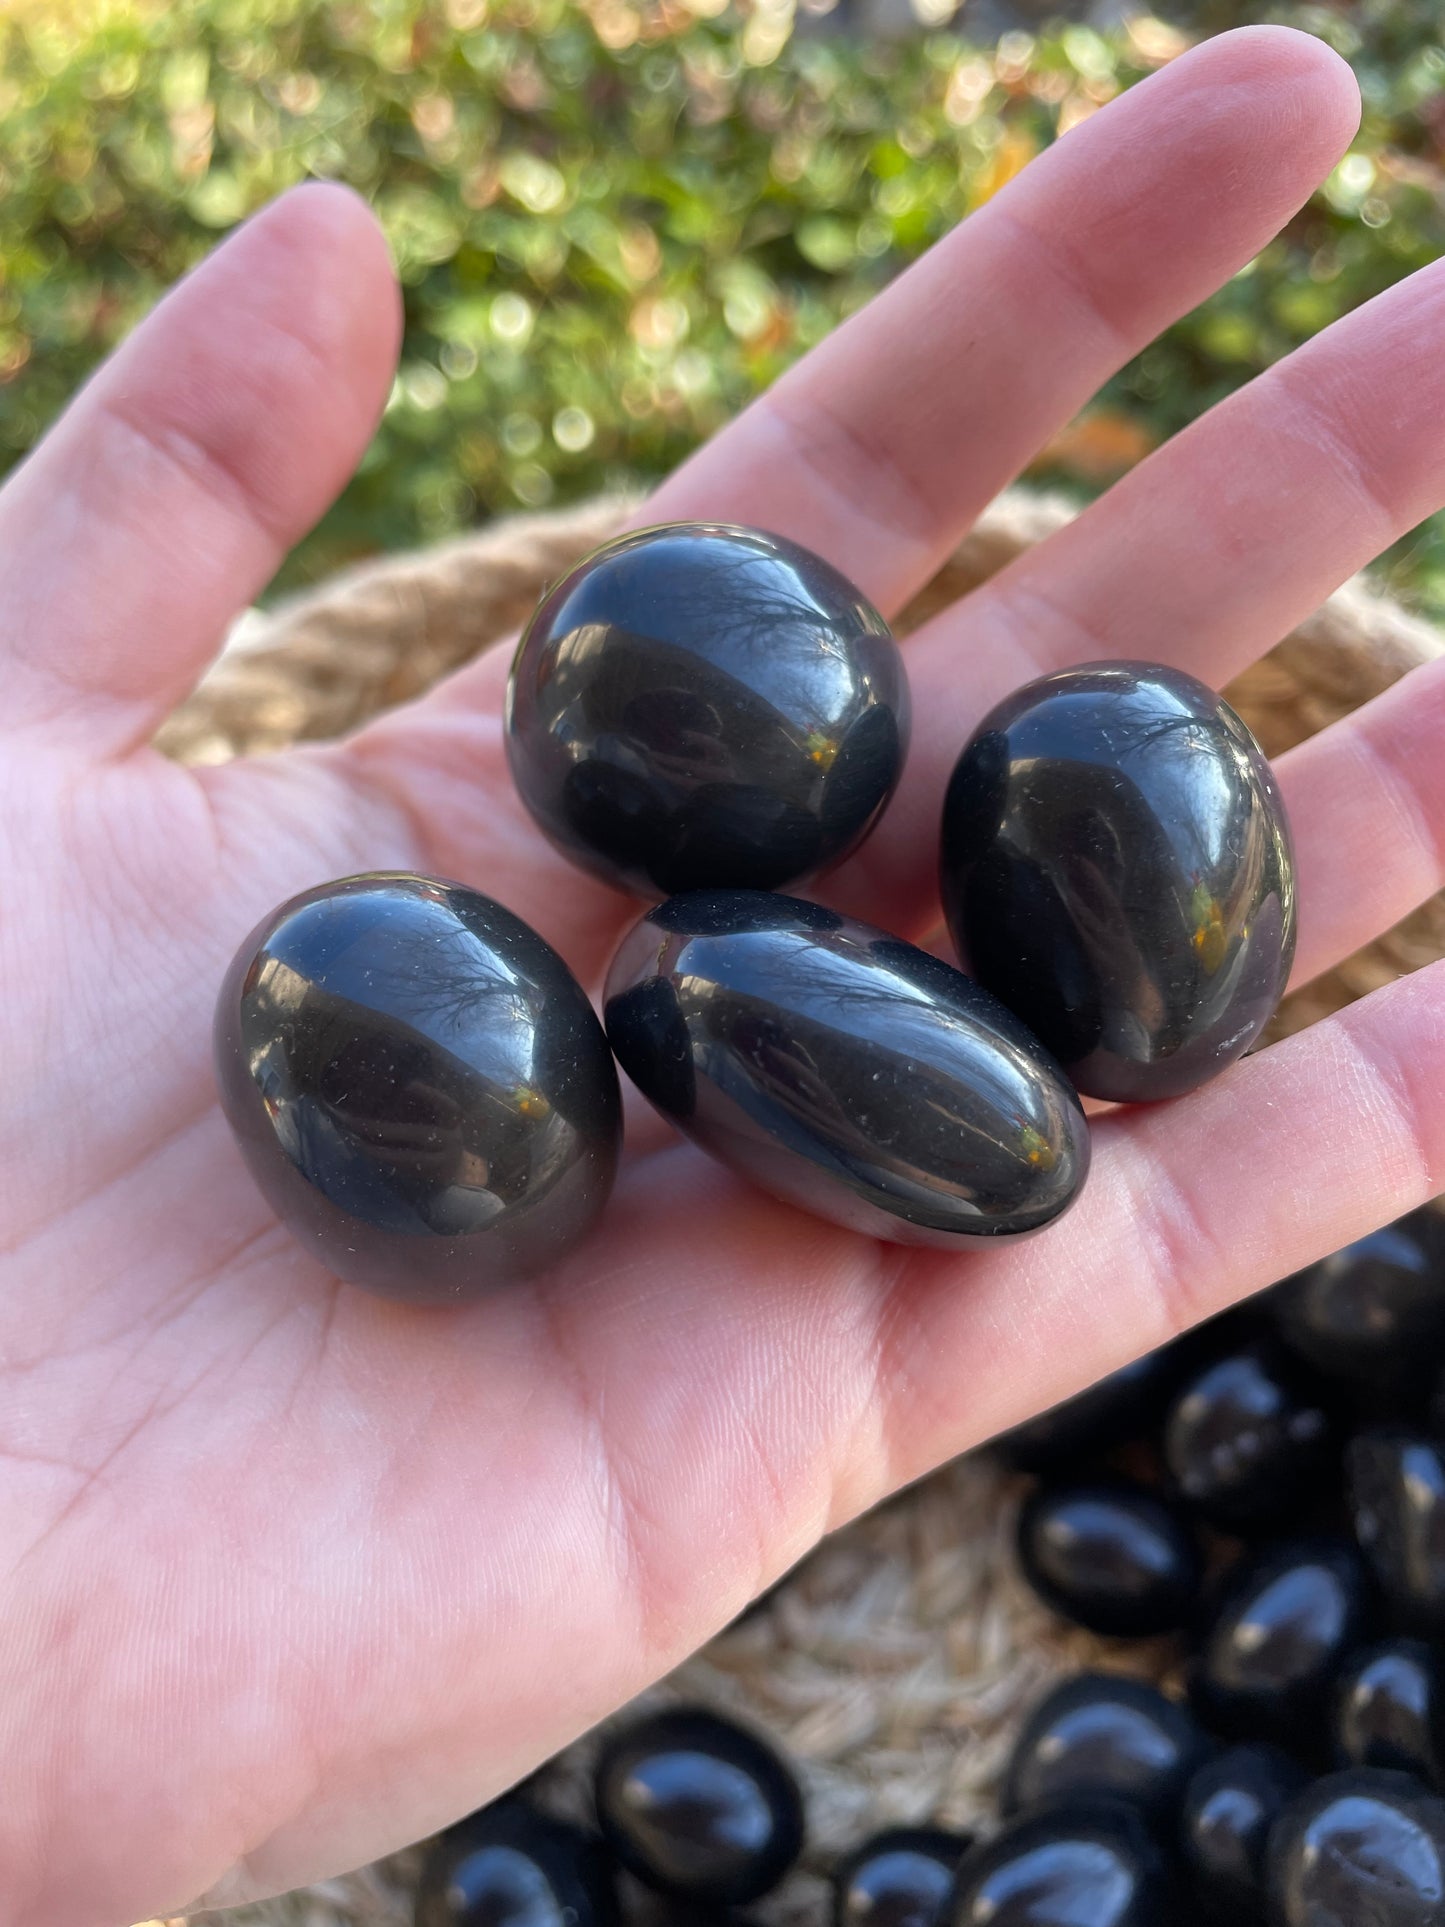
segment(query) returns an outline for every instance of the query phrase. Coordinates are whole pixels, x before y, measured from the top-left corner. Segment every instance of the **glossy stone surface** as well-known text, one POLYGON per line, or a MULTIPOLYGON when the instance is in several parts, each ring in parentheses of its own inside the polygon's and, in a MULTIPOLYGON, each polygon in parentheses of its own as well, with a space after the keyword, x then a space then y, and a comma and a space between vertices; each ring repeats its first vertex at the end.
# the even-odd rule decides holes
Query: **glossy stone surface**
POLYGON ((1180 1817, 1179 1838, 1190 1897, 1207 1920, 1256 1923, 1264 1918, 1267 1846, 1270 1831, 1281 1810, 1308 1781, 1304 1770, 1281 1750, 1261 1743, 1230 1747, 1199 1766, 1187 1785, 1180 1817))
POLYGON ((1445 1444, 1406 1430, 1379 1426, 1356 1435, 1346 1449, 1346 1473, 1354 1533, 1387 1599, 1393 1617, 1402 1628, 1432 1636, 1445 1635, 1445 1444))
POLYGON ((1229 1575, 1213 1617, 1204 1632, 1190 1689, 1203 1722, 1225 1738, 1267 1739, 1301 1755, 1317 1754, 1326 1744, 1334 1681, 1345 1657, 1371 1631, 1372 1597, 1363 1562, 1352 1546, 1331 1541, 1298 1541, 1268 1548, 1243 1560, 1229 1575))
POLYGON ((1141 1681, 1121 1676, 1085 1673, 1069 1678, 1046 1694, 1027 1719, 1010 1757, 1001 1794, 1001 1811, 1009 1814, 1059 1802, 1109 1798, 1123 1801, 1153 1820, 1168 1819, 1177 1807, 1187 1782, 1205 1754, 1206 1742, 1188 1709, 1141 1681))
POLYGON ((1123 1805, 1103 1803, 1045 1809, 1013 1819, 989 1842, 973 1849, 962 1861, 952 1911, 952 1927, 1176 1927, 1170 1864, 1141 1817, 1123 1805))
POLYGON ((1183 673, 1147 663, 1110 661, 1055 673, 1015 691, 987 716, 954 767, 943 814, 941 885, 949 926, 966 969, 1003 998, 1045 1043, 1081 1091, 1100 1098, 1133 1101, 1167 1098, 1197 1087, 1243 1054, 1257 1038, 1286 988, 1295 935, 1294 885, 1289 835, 1271 768, 1243 723, 1210 689, 1183 673))
POLYGON ((773 534, 723 525, 685 522, 622 535, 582 561, 547 593, 526 628, 513 661, 507 701, 507 747, 519 795, 550 839, 577 863, 618 886, 650 897, 710 887, 777 888, 836 864, 867 834, 897 785, 909 737, 908 689, 900 652, 882 618, 838 571, 814 554, 773 534))
POLYGON ((373 873, 321 885, 286 902, 246 938, 224 978, 215 1014, 215 1061, 223 1107, 257 1186, 292 1233, 339 1277, 384 1295, 420 1302, 453 1302, 547 1268, 578 1243, 597 1219, 611 1190, 621 1143, 621 1097, 605 1038, 586 996, 554 950, 503 906, 461 886, 405 873, 373 873))
POLYGON ((609 1040, 624 1070, 653 1105, 706 1150, 778 1197, 853 1230, 899 1242, 946 1245, 1035 1231, 1058 1217, 1075 1198, 1088 1169, 1088 1132, 1080 1105, 1057 1068, 1012 1014, 951 967, 893 936, 802 900, 756 892, 695 892, 655 907, 623 940, 608 976, 604 1014, 609 1040))
POLYGON ((934 1828, 898 1828, 879 1833, 862 1842, 833 1872, 832 1927, 942 1927, 959 1862, 970 1843, 967 1836, 934 1828))
POLYGON ((542 1815, 520 1800, 508 1797, 452 1826, 428 1851, 418 1883, 414 1927, 616 1927, 617 1909, 610 1868, 600 1838, 575 1827, 542 1815))
POLYGON ((1336 1750, 1342 1764, 1386 1768, 1411 1772, 1423 1780, 1439 1783, 1445 1758, 1445 1661, 1436 1647, 1419 1639, 1403 1637, 1375 1643, 1350 1656, 1337 1685, 1335 1715, 1336 1750))
POLYGON ((1296 1513, 1303 1499, 1326 1480, 1337 1465, 1330 1418, 1312 1382, 1277 1346, 1260 1342, 1235 1349, 1207 1365, 1180 1389, 1165 1418, 1162 1449, 1172 1488, 1201 1516, 1226 1530, 1248 1532, 1296 1513))
POLYGON ((1322 1777, 1288 1804, 1271 1837, 1269 1852, 1270 1898, 1277 1927, 1441 1927, 1445 1920, 1445 1804, 1408 1775, 1375 1769, 1355 1769, 1322 1777))
POLYGON ((1024 1576, 1043 1601, 1063 1617, 1097 1632, 1130 1638, 1179 1629, 1195 1610, 1202 1569, 1200 1551, 1189 1523, 1180 1509, 1142 1487, 1120 1480, 1041 1484, 1021 1508, 1017 1536, 1018 1555, 1024 1576))
POLYGON ((599 1824, 617 1860, 646 1885, 678 1897, 716 1905, 746 1904, 769 1891, 791 1867, 802 1849, 804 1821, 801 1796, 792 1774, 763 1739, 723 1718, 703 1710, 677 1709, 645 1717, 608 1740, 595 1770, 595 1797, 599 1824))
POLYGON ((1362 1238, 1271 1289, 1264 1302, 1288 1346, 1332 1379, 1348 1381, 1398 1414, 1401 1402, 1426 1385, 1445 1348, 1445 1273, 1439 1217, 1423 1210, 1362 1238))

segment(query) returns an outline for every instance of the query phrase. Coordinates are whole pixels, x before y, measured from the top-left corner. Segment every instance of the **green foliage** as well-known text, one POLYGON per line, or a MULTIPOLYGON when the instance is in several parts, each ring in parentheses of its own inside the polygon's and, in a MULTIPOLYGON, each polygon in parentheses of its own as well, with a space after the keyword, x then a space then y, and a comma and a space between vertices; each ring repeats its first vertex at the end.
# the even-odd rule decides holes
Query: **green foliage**
MULTIPOLYGON (((1108 40, 1079 27, 981 52, 946 34, 869 51, 795 33, 774 0, 719 12, 711 0, 202 0, 108 0, 71 23, 50 4, 15 10, 0 24, 0 465, 20 457, 95 363, 226 229, 289 183, 309 175, 347 180, 372 200, 391 238, 406 291, 404 362, 376 441, 342 501, 287 567, 290 582, 367 551, 431 539, 483 517, 660 475, 1070 124, 1175 51, 1178 37, 1155 21, 1108 40)), ((1444 56, 1432 42, 1435 0, 1362 0, 1349 19, 1327 8, 1293 12, 1355 60, 1367 93, 1367 122, 1352 157, 1261 259, 1134 362, 1101 398, 1103 433, 1063 438, 1039 471, 1093 489, 1132 451, 1180 425, 1334 318, 1443 250, 1444 56)), ((1396 585, 1445 613, 1445 525, 1429 524, 1391 558, 1396 585)))

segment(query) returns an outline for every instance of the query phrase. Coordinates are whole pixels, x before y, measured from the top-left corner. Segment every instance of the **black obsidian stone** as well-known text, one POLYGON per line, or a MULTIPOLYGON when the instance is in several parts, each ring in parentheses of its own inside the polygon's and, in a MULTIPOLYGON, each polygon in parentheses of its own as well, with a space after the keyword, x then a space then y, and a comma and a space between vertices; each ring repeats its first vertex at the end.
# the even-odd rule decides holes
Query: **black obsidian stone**
POLYGON ((1393 1617, 1402 1628, 1434 1636, 1445 1634, 1445 1444, 1406 1430, 1380 1426, 1358 1434, 1346 1448, 1346 1473, 1355 1537, 1366 1556, 1387 1599, 1393 1617))
POLYGON ((943 1927, 958 1865, 970 1842, 967 1836, 935 1828, 884 1830, 861 1843, 833 1872, 832 1927, 943 1927))
POLYGON ((646 1097, 704 1149, 775 1195, 855 1231, 900 1242, 941 1245, 1035 1231, 1059 1216, 1074 1199, 1088 1170, 1088 1132, 1079 1102, 1055 1065, 1009 1011, 950 966, 887 933, 802 900, 758 892, 702 891, 671 899, 645 916, 624 939, 608 975, 605 1009, 608 1038, 623 1068, 646 1097))
POLYGON ((506 1799, 479 1811, 446 1831, 428 1851, 417 1886, 415 1927, 616 1927, 617 1907, 609 1861, 598 1836, 542 1815, 522 1800, 506 1799))
POLYGON ((1208 1922, 1258 1922, 1264 1919, 1267 1847, 1271 1828, 1283 1808, 1308 1782, 1304 1770, 1281 1750, 1261 1743, 1230 1747, 1201 1764, 1188 1783, 1180 1817, 1179 1838, 1191 1900, 1208 1922))
POLYGON ((1040 1485, 1021 1508, 1016 1540, 1023 1575, 1045 1603, 1065 1618, 1101 1633, 1130 1638, 1179 1629, 1195 1610, 1202 1571, 1201 1555, 1190 1524, 1180 1509, 1138 1485, 1119 1480, 1040 1485))
POLYGON ((993 1443, 993 1449, 1014 1470, 1036 1473, 1072 1468, 1129 1440, 1144 1436, 1162 1412, 1177 1374, 1169 1357, 1172 1348, 1165 1345, 1134 1360, 1075 1395, 1002 1434, 993 1443))
POLYGON ((1163 1427, 1163 1455, 1172 1487, 1200 1516, 1225 1529, 1244 1533, 1275 1522, 1292 1512, 1338 1466, 1331 1421, 1315 1387, 1301 1368, 1275 1345, 1254 1342, 1207 1364, 1178 1391, 1163 1427))
POLYGON ((1445 1802, 1407 1774, 1369 1768, 1347 1770, 1320 1778, 1289 1803, 1272 1832, 1269 1848, 1270 1918, 1281 1927, 1440 1927, 1445 1921, 1445 1802))
POLYGON ((1193 1703, 1206 1725, 1227 1738, 1270 1740, 1297 1754, 1312 1756, 1325 1751, 1335 1679, 1347 1653, 1370 1634, 1373 1602, 1364 1563, 1351 1545, 1324 1540, 1291 1542, 1268 1548, 1242 1561, 1228 1576, 1216 1609, 1203 1631, 1191 1684, 1193 1703))
POLYGON ((755 529, 683 522, 623 535, 582 561, 546 594, 523 634, 512 668, 507 701, 507 745, 518 793, 546 834, 565 854, 611 883, 650 897, 710 887, 774 888, 799 881, 839 861, 868 833, 898 783, 908 739, 909 703, 902 657, 884 620, 834 567, 798 545, 755 529))
POLYGON ((1013 1819, 990 1841, 969 1851, 961 1864, 952 1909, 952 1927, 1176 1927, 1171 1864, 1140 1815, 1120 1803, 1103 1803, 1049 1808, 1013 1819))
POLYGON ((620 1091, 603 1032, 583 991, 556 953, 522 921, 492 900, 453 883, 402 873, 374 873, 321 885, 282 904, 243 943, 222 984, 215 1019, 215 1054, 221 1101, 253 1177, 277 1216, 336 1275, 384 1295, 420 1302, 453 1302, 548 1267, 577 1243, 599 1216, 612 1185, 621 1139, 620 1091))
POLYGON ((1110 662, 1055 673, 1017 690, 989 714, 962 753, 949 784, 943 816, 941 887, 949 926, 966 968, 1028 1022, 1081 1090, 1102 1099, 1138 1101, 1170 1097, 1194 1088, 1227 1067, 1254 1043, 1284 992, 1294 948, 1295 912, 1291 847, 1279 795, 1268 763, 1244 724, 1211 690, 1182 672, 1142 662, 1110 662))
POLYGON ((773 1888, 798 1858, 804 1840, 803 1806, 797 1783, 774 1750, 755 1734, 704 1710, 680 1709, 649 1716, 615 1735, 604 1747, 595 1774, 596 1808, 601 1829, 618 1861, 647 1886, 683 1899, 728 1906, 749 1903, 773 1888))
POLYGON ((1403 1636, 1367 1646, 1350 1657, 1338 1682, 1335 1715, 1336 1750, 1341 1764, 1387 1768, 1412 1772, 1423 1780, 1439 1783, 1445 1758, 1445 1662, 1435 1645, 1403 1636))
POLYGON ((1172 1818, 1189 1778, 1204 1756, 1207 1744, 1189 1710, 1140 1680, 1119 1676, 1085 1673, 1070 1678, 1049 1692, 1033 1711, 1021 1731, 1006 1770, 1000 1808, 1007 1815, 1048 1804, 1093 1799, 1118 1799, 1156 1821, 1172 1818))

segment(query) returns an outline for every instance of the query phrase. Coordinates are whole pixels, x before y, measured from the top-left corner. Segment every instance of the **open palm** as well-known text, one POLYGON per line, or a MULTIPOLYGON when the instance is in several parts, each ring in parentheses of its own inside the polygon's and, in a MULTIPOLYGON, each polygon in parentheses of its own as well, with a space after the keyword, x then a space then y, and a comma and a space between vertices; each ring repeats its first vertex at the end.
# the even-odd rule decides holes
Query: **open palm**
MULTIPOLYGON (((1021 1246, 953 1257, 865 1243, 753 1193, 679 1144, 641 1134, 599 1233, 556 1274, 464 1309, 417 1311, 339 1287, 277 1227, 246 1176, 216 1107, 207 1046, 214 988, 241 935, 287 893, 361 867, 416 867, 473 883, 533 922, 594 985, 630 906, 562 865, 521 813, 505 776, 495 655, 343 744, 191 773, 146 746, 225 628, 348 476, 372 428, 393 367, 399 313, 384 246, 364 206, 340 188, 306 187, 259 215, 160 306, 0 495, 0 875, 0 1201, 0 1924, 103 1927, 198 1900, 237 1901, 353 1865, 479 1804, 695 1647, 829 1527, 930 1466, 1239 1296, 1422 1200, 1445 1184, 1445 978, 1427 969, 1172 1105, 1100 1119, 1090 1188, 1065 1222, 1021 1246)), ((1203 46, 1069 135, 663 486, 647 519, 702 515, 766 525, 825 553, 887 611, 924 583, 976 513, 1112 370, 1252 256, 1339 157, 1355 125, 1354 82, 1319 42, 1253 29, 1203 46)), ((879 833, 826 888, 838 904, 911 936, 932 925, 935 824, 946 769, 976 715, 1020 679, 1079 658, 1144 655, 1224 682, 1369 556, 1445 498, 1445 274, 1430 269, 1345 320, 1156 454, 1092 510, 909 641, 918 730, 905 786, 879 833)), ((1440 886, 1445 855, 1445 668, 1429 667, 1281 763, 1298 839, 1302 977, 1331 965, 1440 886)))

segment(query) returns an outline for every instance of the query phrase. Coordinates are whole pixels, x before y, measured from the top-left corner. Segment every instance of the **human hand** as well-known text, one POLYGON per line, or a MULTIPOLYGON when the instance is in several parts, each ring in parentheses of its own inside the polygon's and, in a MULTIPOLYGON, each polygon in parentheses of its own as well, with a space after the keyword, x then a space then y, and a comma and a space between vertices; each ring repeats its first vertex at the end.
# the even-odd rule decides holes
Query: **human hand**
MULTIPOLYGON (((511 792, 502 745, 500 652, 347 742, 207 771, 172 767, 146 745, 241 608, 346 479, 371 431, 394 365, 399 311, 383 243, 363 206, 342 189, 306 187, 259 215, 160 306, 0 494, 0 665, 3 1045, 0 1186, 0 1924, 103 1927, 195 1902, 233 1903, 358 1863, 480 1804, 697 1646, 831 1527, 938 1462, 1445 1187, 1445 980, 1438 965, 1249 1060, 1186 1100, 1099 1119, 1090 1187, 1064 1222, 1021 1246, 953 1255, 866 1243, 763 1197, 661 1133, 641 1132, 599 1232, 554 1275, 458 1310, 415 1310, 340 1287, 276 1225, 248 1179, 216 1106, 208 1045, 213 996, 235 944, 282 897, 359 868, 414 867, 471 882, 530 920, 594 987, 631 907, 544 846, 511 792)), ((664 485, 644 519, 708 516, 770 526, 828 555, 888 612, 926 581, 980 508, 1115 368, 1251 257, 1337 160, 1358 107, 1349 71, 1314 40, 1261 28, 1207 43, 1072 132, 664 485)), ((1014 683, 1071 661, 1116 655, 1168 660, 1221 685, 1372 554, 1445 500, 1445 272, 1431 268, 1343 321, 1158 452, 1076 522, 908 641, 917 730, 906 782, 879 833, 825 888, 839 906, 915 937, 936 921, 933 870, 942 783, 975 718, 1014 683)), ((1429 667, 1280 762, 1298 845, 1301 980, 1356 949, 1445 879, 1445 663, 1429 667)))

